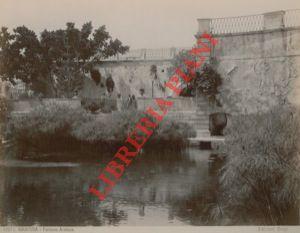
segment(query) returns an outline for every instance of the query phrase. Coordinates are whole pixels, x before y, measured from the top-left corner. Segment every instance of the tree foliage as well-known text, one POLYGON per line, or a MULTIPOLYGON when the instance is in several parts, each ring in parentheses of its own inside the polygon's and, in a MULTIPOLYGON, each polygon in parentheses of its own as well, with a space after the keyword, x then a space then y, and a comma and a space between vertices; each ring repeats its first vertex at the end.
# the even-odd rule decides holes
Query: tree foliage
POLYGON ((7 115, 9 112, 10 110, 11 112, 11 107, 12 107, 10 102, 5 98, 4 97, 0 97, 0 126, 1 124, 1 123, 6 121, 7 115))
POLYGON ((13 84, 16 79, 19 79, 26 83, 29 88, 38 93, 50 96, 64 97, 72 97, 81 87, 85 72, 91 69, 96 62, 101 62, 101 60, 119 53, 123 54, 130 48, 127 46, 123 46, 120 40, 111 38, 104 25, 94 30, 91 22, 85 23, 80 29, 76 28, 74 23, 66 23, 66 28, 50 31, 45 29, 41 34, 39 39, 33 30, 31 30, 24 26, 18 27, 13 30, 13 33, 9 33, 8 28, 2 27, 0 33, 0 77, 4 80, 10 80, 13 84))
MULTIPOLYGON (((183 91, 181 92, 181 96, 193 96, 202 95, 206 97, 210 100, 215 101, 219 86, 223 83, 220 75, 211 65, 207 64, 207 63, 200 67, 195 69, 195 77, 187 84, 182 82, 183 87, 183 91)), ((174 75, 176 68, 180 68, 186 75, 191 77, 190 72, 187 67, 184 61, 191 61, 195 62, 199 61, 199 56, 191 55, 189 51, 183 50, 174 58, 172 62, 172 67, 168 71, 170 75, 174 75)))

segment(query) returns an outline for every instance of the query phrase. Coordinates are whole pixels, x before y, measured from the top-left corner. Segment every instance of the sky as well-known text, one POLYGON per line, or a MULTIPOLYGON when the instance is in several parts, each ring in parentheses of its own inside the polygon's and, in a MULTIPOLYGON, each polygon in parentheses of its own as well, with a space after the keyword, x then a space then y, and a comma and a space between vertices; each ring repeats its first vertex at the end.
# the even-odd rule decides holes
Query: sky
POLYGON ((39 34, 44 29, 52 30, 65 27, 66 22, 73 22, 80 28, 84 22, 92 21, 94 28, 105 25, 112 37, 120 39, 124 44, 129 45, 132 49, 145 48, 191 47, 195 41, 194 35, 197 33, 197 18, 213 18, 257 14, 273 11, 291 9, 300 9, 300 0, 0 0, 0 26, 5 26, 11 29, 17 26, 25 25, 39 34))

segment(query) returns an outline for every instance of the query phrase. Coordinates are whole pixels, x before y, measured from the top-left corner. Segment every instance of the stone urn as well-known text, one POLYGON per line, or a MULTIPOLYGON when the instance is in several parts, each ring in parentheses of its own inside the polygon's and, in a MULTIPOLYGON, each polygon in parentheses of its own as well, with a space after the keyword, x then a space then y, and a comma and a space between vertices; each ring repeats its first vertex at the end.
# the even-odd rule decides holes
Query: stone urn
POLYGON ((223 112, 217 112, 209 115, 209 130, 211 134, 211 136, 223 136, 223 131, 227 124, 227 114, 223 112))

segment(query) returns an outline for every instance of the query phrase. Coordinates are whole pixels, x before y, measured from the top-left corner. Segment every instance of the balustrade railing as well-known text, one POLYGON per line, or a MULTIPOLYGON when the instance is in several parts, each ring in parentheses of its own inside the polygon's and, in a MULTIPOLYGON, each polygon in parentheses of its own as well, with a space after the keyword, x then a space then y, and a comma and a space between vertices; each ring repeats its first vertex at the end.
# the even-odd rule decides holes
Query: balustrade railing
MULTIPOLYGON (((216 35, 253 32, 257 32, 272 28, 285 28, 300 27, 300 9, 292 9, 294 10, 289 10, 277 12, 269 12, 271 13, 253 15, 234 17, 219 18, 209 19, 204 19, 204 21, 198 21, 202 25, 199 30, 203 29, 211 33, 216 35), (275 21, 275 26, 273 25, 275 21)), ((165 48, 163 49, 138 49, 129 51, 123 55, 119 54, 106 59, 106 61, 131 61, 138 60, 136 61, 147 60, 170 60, 174 58, 180 51, 184 50, 188 50, 191 48, 165 48)))
POLYGON ((213 34, 227 34, 232 33, 247 32, 258 31, 263 30, 263 15, 253 15, 249 16, 236 17, 224 18, 216 18, 211 20, 210 23, 210 29, 213 34))
MULTIPOLYGON (((251 32, 262 31, 265 29, 266 23, 265 19, 266 15, 270 15, 270 13, 253 15, 234 17, 218 18, 210 19, 209 25, 209 29, 210 33, 215 34, 223 34, 240 33, 251 32)), ((300 9, 290 10, 282 11, 282 19, 283 23, 282 26, 286 28, 295 27, 300 26, 300 9)))
POLYGON ((289 10, 285 11, 284 19, 284 23, 285 27, 296 27, 300 26, 300 9, 295 9, 293 10, 289 10))
POLYGON ((170 60, 174 58, 180 51, 191 49, 189 48, 163 48, 161 49, 141 49, 131 50, 126 53, 123 55, 119 54, 106 59, 106 61, 137 61, 144 60, 148 61, 157 60, 170 60))

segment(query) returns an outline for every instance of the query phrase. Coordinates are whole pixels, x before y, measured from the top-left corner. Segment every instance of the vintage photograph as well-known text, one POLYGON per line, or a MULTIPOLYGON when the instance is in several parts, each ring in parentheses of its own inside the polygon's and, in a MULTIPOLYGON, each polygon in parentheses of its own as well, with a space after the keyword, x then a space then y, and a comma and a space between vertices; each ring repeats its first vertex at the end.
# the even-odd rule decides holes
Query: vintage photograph
POLYGON ((0 0, 0 227, 30 227, 59 226, 64 227, 119 226, 300 226, 300 0, 214 0, 0 0))

